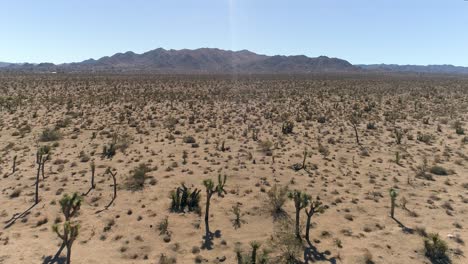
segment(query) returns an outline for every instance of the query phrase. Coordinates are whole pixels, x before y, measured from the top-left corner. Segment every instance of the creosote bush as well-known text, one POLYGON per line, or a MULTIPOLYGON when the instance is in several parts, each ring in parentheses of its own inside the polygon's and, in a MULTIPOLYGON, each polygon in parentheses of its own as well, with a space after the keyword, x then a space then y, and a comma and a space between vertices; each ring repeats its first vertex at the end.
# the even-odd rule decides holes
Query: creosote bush
POLYGON ((56 129, 49 128, 45 128, 40 135, 39 140, 43 142, 44 142, 56 141, 62 138, 60 131, 56 129))
POLYGON ((288 198, 288 191, 289 191, 287 186, 282 187, 276 184, 267 192, 268 200, 268 202, 271 208, 271 211, 274 217, 279 217, 285 214, 283 207, 288 198))
POLYGON ((144 183, 146 178, 147 178, 146 174, 151 171, 151 167, 150 169, 146 164, 143 163, 138 165, 139 166, 135 168, 131 171, 131 175, 127 180, 127 188, 131 190, 140 190, 144 188, 144 183))

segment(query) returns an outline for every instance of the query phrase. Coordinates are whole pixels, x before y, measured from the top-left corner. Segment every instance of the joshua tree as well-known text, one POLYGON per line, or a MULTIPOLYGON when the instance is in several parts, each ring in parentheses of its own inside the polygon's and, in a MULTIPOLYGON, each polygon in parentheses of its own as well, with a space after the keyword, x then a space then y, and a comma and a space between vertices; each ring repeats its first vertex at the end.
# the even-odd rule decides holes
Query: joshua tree
POLYGON ((389 191, 390 196, 391 200, 391 214, 390 212, 391 218, 394 218, 394 211, 396 199, 398 195, 398 191, 396 189, 392 188, 389 191))
POLYGON ((51 152, 51 150, 50 146, 41 146, 38 150, 36 154, 36 162, 38 165, 38 174, 40 173, 42 174, 42 178, 45 179, 44 170, 44 168, 45 162, 49 160, 51 152))
POLYGON ((295 221, 295 234, 296 238, 300 239, 301 238, 300 233, 300 211, 306 207, 307 207, 309 203, 311 198, 310 195, 308 195, 300 191, 296 190, 294 190, 288 194, 288 197, 294 201, 295 208, 296 212, 295 221))
POLYGON ((39 183, 40 179, 41 169, 42 167, 42 176, 44 180, 44 172, 43 167, 45 162, 49 159, 50 153, 50 147, 48 146, 43 146, 38 149, 38 150, 36 154, 36 163, 38 164, 38 168, 36 177, 35 188, 35 204, 39 204, 39 198, 38 194, 39 190, 39 183))
POLYGON ((306 159, 308 155, 308 152, 306 148, 304 148, 303 155, 303 161, 301 165, 301 163, 297 163, 293 165, 292 164, 292 169, 296 171, 299 171, 303 169, 305 170, 306 168, 306 159))
POLYGON ((218 177, 218 183, 216 187, 211 179, 207 179, 203 181, 204 186, 206 187, 206 192, 207 198, 206 202, 205 217, 204 219, 205 223, 205 228, 207 236, 207 238, 210 233, 209 226, 209 215, 210 201, 213 194, 216 193, 221 197, 227 192, 224 189, 225 184, 227 178, 225 174, 223 178, 222 177, 220 174, 218 177))
POLYGON ((256 241, 254 241, 250 243, 250 245, 252 249, 251 260, 251 264, 256 264, 257 255, 257 251, 260 247, 260 243, 256 241))
POLYGON ((354 113, 350 116, 349 121, 354 130, 356 139, 356 142, 359 146, 360 144, 358 132, 358 127, 360 122, 358 116, 358 114, 354 113))
POLYGON ((242 220, 241 217, 242 216, 239 204, 238 202, 236 205, 232 207, 232 211, 235 217, 232 221, 233 223, 234 228, 237 229, 241 227, 242 223, 246 222, 242 220))
POLYGON ((95 176, 95 167, 96 169, 95 163, 93 160, 90 165, 91 171, 91 189, 94 189, 95 188, 95 184, 94 180, 95 176))
POLYGON ((54 224, 51 229, 57 234, 60 239, 62 239, 62 245, 56 255, 57 258, 65 246, 67 249, 67 259, 66 263, 69 264, 71 263, 71 249, 74 242, 78 236, 79 232, 79 225, 71 220, 72 217, 76 216, 80 208, 82 200, 82 197, 75 193, 71 196, 65 194, 60 201, 61 208, 63 213, 65 217, 65 221, 63 225, 63 229, 64 230, 60 231, 59 224, 54 224))
POLYGON ((254 141, 258 141, 258 135, 260 130, 256 128, 253 128, 252 131, 252 138, 254 141))
POLYGON ((71 263, 71 249, 74 242, 78 236, 79 232, 79 224, 66 221, 63 225, 63 232, 61 233, 59 229, 59 225, 57 224, 53 225, 53 230, 59 237, 63 242, 67 249, 67 258, 66 263, 69 264, 71 263))
POLYGON ((13 162, 12 173, 15 173, 16 169, 16 164, 17 156, 15 155, 13 159, 13 162))
POLYGON ((325 208, 322 204, 319 197, 317 197, 316 200, 310 202, 309 210, 308 211, 306 207, 305 211, 307 216, 306 227, 306 237, 305 235, 306 241, 311 245, 309 233, 310 235, 311 220, 312 216, 317 213, 323 213, 325 209, 325 208))
POLYGON ((396 139, 396 142, 398 145, 402 143, 401 142, 403 136, 403 132, 399 129, 395 129, 394 131, 396 139))
POLYGON ((117 196, 117 187, 116 178, 117 172, 112 172, 111 168, 109 166, 106 171, 106 174, 110 174, 113 180, 113 195, 112 199, 109 204, 105 207, 106 209, 110 207, 115 200, 117 196))
POLYGON ((294 124, 292 121, 285 121, 284 123, 283 121, 282 128, 282 133, 285 134, 291 134, 293 132, 294 124))

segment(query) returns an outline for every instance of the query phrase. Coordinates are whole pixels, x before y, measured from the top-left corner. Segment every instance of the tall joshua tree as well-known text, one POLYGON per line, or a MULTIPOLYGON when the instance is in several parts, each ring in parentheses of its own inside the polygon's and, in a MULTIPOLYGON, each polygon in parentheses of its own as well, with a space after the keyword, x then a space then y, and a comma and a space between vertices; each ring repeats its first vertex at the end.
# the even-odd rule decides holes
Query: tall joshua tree
POLYGON ((90 165, 91 171, 91 189, 94 189, 95 188, 95 184, 94 180, 95 176, 95 167, 96 169, 95 163, 93 160, 90 165))
POLYGON ((306 208, 305 211, 307 216, 306 227, 306 237, 305 235, 306 241, 311 245, 309 233, 310 235, 311 220, 312 216, 317 213, 323 213, 325 209, 325 208, 322 204, 319 197, 317 197, 316 200, 311 201, 310 204, 309 209, 306 208))
POLYGON ((50 155, 50 147, 48 146, 41 146, 38 150, 36 154, 36 162, 38 165, 35 186, 35 204, 39 204, 39 183, 40 179, 41 169, 42 167, 42 176, 44 180, 44 171, 43 167, 46 161, 49 159, 50 155))
POLYGON ((204 217, 205 224, 205 228, 207 236, 207 238, 210 233, 209 224, 209 217, 210 201, 213 194, 217 193, 219 197, 223 197, 223 195, 227 193, 224 189, 225 184, 227 178, 225 174, 223 178, 220 174, 218 177, 218 184, 215 186, 214 182, 210 179, 207 179, 203 181, 203 183, 206 188, 206 195, 207 201, 206 199, 205 219, 204 217))
POLYGON ((62 241, 62 245, 55 257, 58 257, 65 246, 67 249, 67 254, 66 263, 69 264, 71 263, 71 252, 72 246, 74 242, 78 236, 79 232, 79 224, 71 220, 72 218, 76 216, 80 208, 82 201, 82 197, 75 193, 71 196, 66 193, 60 201, 61 209, 64 215, 65 221, 62 228, 60 228, 59 224, 53 224, 52 229, 62 241))
POLYGON ((117 196, 117 185, 116 178, 117 172, 112 172, 112 170, 109 166, 106 171, 106 174, 110 174, 113 180, 113 195, 112 199, 109 204, 105 207, 106 209, 110 207, 115 200, 117 196))
POLYGON ((311 196, 300 191, 296 190, 294 190, 288 194, 288 197, 294 201, 295 208, 296 212, 295 221, 295 234, 296 238, 300 239, 301 238, 300 233, 300 211, 306 207, 307 207, 310 201, 311 197, 311 196))
POLYGON ((358 113, 354 113, 349 117, 349 121, 351 125, 352 126, 355 133, 356 142, 359 146, 360 144, 360 142, 358 133, 358 129, 360 121, 359 119, 359 115, 358 113))
POLYGON ((394 211, 396 199, 398 195, 398 191, 396 189, 392 188, 389 191, 390 196, 391 200, 391 213, 390 211, 391 218, 394 218, 394 211))
POLYGON ((45 162, 49 160, 51 152, 51 150, 50 146, 41 146, 38 150, 36 154, 36 162, 38 165, 38 176, 40 172, 42 174, 42 178, 45 179, 44 168, 45 162))
POLYGON ((17 156, 15 155, 13 159, 13 162, 12 173, 15 173, 16 171, 16 164, 17 156))

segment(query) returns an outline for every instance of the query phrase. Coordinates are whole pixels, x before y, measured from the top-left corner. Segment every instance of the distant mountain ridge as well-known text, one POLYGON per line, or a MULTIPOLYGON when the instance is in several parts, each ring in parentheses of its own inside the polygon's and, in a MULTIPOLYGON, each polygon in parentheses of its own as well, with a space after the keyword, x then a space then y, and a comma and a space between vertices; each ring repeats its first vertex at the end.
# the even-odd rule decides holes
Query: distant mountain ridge
POLYGON ((408 65, 386 64, 373 64, 369 65, 355 65, 362 68, 366 70, 377 72, 396 72, 394 73, 403 72, 425 73, 442 74, 468 74, 468 67, 464 67, 451 65, 429 65, 425 66, 419 65, 408 65))
POLYGON ((10 66, 11 64, 12 63, 0 62, 0 68, 10 66))
POLYGON ((426 66, 414 65, 379 64, 363 65, 354 65, 343 59, 322 56, 313 58, 302 55, 288 56, 277 55, 273 56, 262 55, 246 50, 234 51, 211 48, 203 48, 192 50, 186 49, 178 50, 158 48, 141 54, 134 53, 130 51, 103 57, 99 59, 90 59, 80 62, 60 64, 42 63, 37 64, 25 63, 19 64, 0 62, 0 71, 15 72, 36 72, 93 73, 97 72, 108 73, 144 73, 167 74, 228 74, 232 73, 247 74, 277 74, 338 73, 348 72, 353 73, 416 73, 439 74, 468 74, 468 67, 462 67, 450 65, 430 65, 426 66))
POLYGON ((96 60, 91 59, 76 63, 69 63, 57 65, 50 63, 11 65, 2 70, 15 71, 38 72, 102 72, 125 73, 230 73, 234 72, 241 73, 301 73, 324 72, 355 72, 361 69, 342 59, 323 57, 312 58, 301 55, 295 56, 270 56, 257 54, 247 50, 233 51, 209 48, 204 48, 193 50, 184 49, 180 50, 167 50, 159 48, 154 50, 139 54, 130 51, 100 58, 96 60))

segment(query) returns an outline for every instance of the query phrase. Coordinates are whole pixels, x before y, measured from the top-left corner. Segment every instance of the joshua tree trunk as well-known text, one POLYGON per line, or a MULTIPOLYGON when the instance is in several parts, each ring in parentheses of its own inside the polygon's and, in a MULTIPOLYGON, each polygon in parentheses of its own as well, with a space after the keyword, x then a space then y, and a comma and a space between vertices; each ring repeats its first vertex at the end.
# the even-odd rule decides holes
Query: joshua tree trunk
POLYGON ((117 196, 117 189, 116 176, 115 178, 116 174, 112 174, 113 182, 113 200, 115 200, 117 196))
POLYGON ((42 178, 45 179, 44 169, 45 165, 45 160, 41 162, 42 163, 38 165, 42 168, 41 169, 42 178))
POLYGON ((91 175, 91 189, 94 189, 95 187, 94 178, 95 174, 94 176, 95 173, 94 170, 92 170, 91 175))
POLYGON ((13 160, 13 164, 12 173, 15 173, 16 169, 16 164, 17 156, 14 156, 13 160))
POLYGON ((391 218, 394 218, 394 213, 395 203, 395 199, 391 199, 391 218))
POLYGON ((300 209, 296 209, 295 224, 295 234, 298 239, 302 238, 300 236, 300 226, 299 228, 300 222, 300 209))
POLYGON ((65 263, 70 264, 71 264, 71 244, 67 244, 67 262, 65 263))
POLYGON ((207 192, 207 198, 205 212, 205 219, 204 217, 205 225, 206 235, 208 236, 210 232, 209 227, 209 215, 210 201, 212 194, 213 193, 207 192))
POLYGON ((357 126, 358 125, 354 124, 352 125, 354 130, 357 144, 360 145, 360 143, 358 133, 357 126))
POLYGON ((35 187, 35 204, 38 204, 39 200, 38 194, 39 190, 40 171, 41 167, 40 163, 39 162, 38 169, 36 178, 35 187))
POLYGON ((252 256, 251 262, 252 264, 256 264, 257 252, 257 248, 255 247, 254 246, 252 250, 252 254, 251 258, 252 256))
POLYGON ((307 242, 310 244, 311 244, 310 239, 310 233, 311 219, 313 215, 313 213, 312 212, 308 213, 306 209, 307 218, 306 225, 306 233, 305 237, 307 242))

